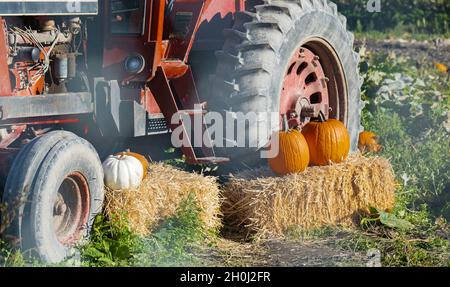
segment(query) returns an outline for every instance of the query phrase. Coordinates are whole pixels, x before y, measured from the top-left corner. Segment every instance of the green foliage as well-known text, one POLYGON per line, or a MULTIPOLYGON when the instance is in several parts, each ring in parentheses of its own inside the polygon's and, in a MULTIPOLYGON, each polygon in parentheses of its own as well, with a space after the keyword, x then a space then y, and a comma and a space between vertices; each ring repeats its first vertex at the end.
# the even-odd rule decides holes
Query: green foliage
POLYGON ((193 165, 187 163, 186 158, 184 155, 182 155, 178 157, 177 154, 177 150, 174 148, 169 148, 164 151, 167 155, 172 155, 172 158, 162 161, 166 164, 186 171, 199 173, 202 174, 209 176, 214 176, 217 171, 218 171, 219 167, 217 164, 197 164, 193 165))
POLYGON ((368 0, 334 0, 338 5, 340 12, 347 16, 348 23, 351 29, 358 32, 377 31, 386 32, 393 31, 398 32, 434 34, 445 34, 450 32, 450 14, 447 12, 450 11, 450 2, 447 0, 412 0, 408 1, 402 0, 397 0, 381 1, 381 13, 372 13, 368 11, 367 6, 368 0))
POLYGON ((366 105, 363 115, 363 124, 366 129, 377 133, 384 148, 381 155, 389 159, 393 165, 399 187, 397 193, 397 205, 392 214, 384 213, 374 209, 375 218, 364 219, 362 223, 365 233, 356 233, 351 240, 346 239, 341 244, 353 250, 366 251, 373 248, 379 249, 382 254, 382 262, 384 266, 447 266, 450 259, 449 228, 450 176, 450 144, 449 140, 450 106, 450 91, 448 75, 438 71, 430 64, 383 54, 369 54, 363 46, 360 52, 362 59, 361 70, 364 80, 362 95, 366 105))
POLYGON ((371 213, 371 217, 369 218, 363 218, 361 221, 361 225, 365 226, 369 224, 378 223, 378 222, 387 227, 400 230, 410 230, 414 228, 414 224, 413 226, 409 221, 402 219, 399 218, 393 214, 383 211, 373 207, 370 208, 371 213))
POLYGON ((137 250, 139 242, 139 238, 132 232, 123 216, 107 219, 103 215, 99 215, 96 219, 93 228, 90 243, 82 248, 83 261, 89 266, 129 266, 129 261, 135 251, 137 250))
POLYGON ((138 236, 131 231, 126 221, 124 216, 108 219, 103 216, 97 217, 94 227, 90 243, 82 248, 82 254, 83 264, 88 266, 107 267, 142 266, 164 266, 197 265, 196 258, 190 253, 190 249, 198 242, 206 240, 208 234, 203 228, 202 222, 199 216, 200 210, 193 196, 189 196, 187 200, 183 201, 177 211, 176 215, 168 219, 158 228, 154 232, 151 236, 143 238, 138 236))
POLYGON ((433 267, 440 266, 444 267, 448 265, 450 259, 449 254, 450 245, 448 240, 436 235, 436 229, 432 229, 419 232, 413 236, 409 236, 402 234, 392 234, 388 237, 383 234, 371 234, 369 237, 367 234, 355 233, 350 238, 346 238, 338 241, 338 245, 347 250, 353 250, 359 252, 366 252, 373 249, 380 250, 382 255, 382 265, 392 267, 433 267))
POLYGON ((382 155, 390 159, 401 187, 399 193, 399 202, 402 208, 410 207, 414 209, 422 204, 429 205, 432 213, 437 217, 444 216, 449 219, 448 211, 450 172, 449 133, 448 124, 450 120, 450 108, 449 104, 450 94, 448 75, 440 73, 432 66, 422 63, 416 63, 392 56, 365 54, 364 48, 361 53, 364 61, 361 65, 365 81, 363 88, 363 98, 367 104, 363 116, 363 124, 367 130, 375 131, 379 136, 384 147, 382 155))
POLYGON ((199 216, 200 210, 195 201, 193 196, 191 196, 181 204, 177 212, 176 216, 168 219, 163 225, 159 227, 151 237, 142 239, 140 249, 138 253, 134 255, 133 261, 133 265, 140 266, 190 266, 199 264, 194 256, 190 253, 190 249, 197 243, 206 240, 206 234, 199 216))
POLYGON ((0 240, 0 267, 23 267, 27 266, 27 263, 23 256, 23 254, 18 251, 13 250, 4 242, 0 240))

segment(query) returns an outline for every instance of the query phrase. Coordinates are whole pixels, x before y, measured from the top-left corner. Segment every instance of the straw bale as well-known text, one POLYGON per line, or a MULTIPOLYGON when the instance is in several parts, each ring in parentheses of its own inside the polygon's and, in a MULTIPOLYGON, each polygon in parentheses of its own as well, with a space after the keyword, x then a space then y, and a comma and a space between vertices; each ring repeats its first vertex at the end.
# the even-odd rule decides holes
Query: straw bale
POLYGON ((278 177, 267 168, 243 172, 231 178, 224 188, 224 201, 222 210, 226 224, 243 230, 248 234, 260 237, 281 236, 292 227, 298 227, 305 230, 327 226, 348 226, 356 223, 356 219, 363 214, 368 212, 369 207, 374 207, 385 210, 392 209, 394 205, 396 184, 392 167, 388 160, 378 157, 364 157, 358 153, 349 157, 346 162, 323 167, 311 167, 302 173, 289 175, 285 177, 278 177))

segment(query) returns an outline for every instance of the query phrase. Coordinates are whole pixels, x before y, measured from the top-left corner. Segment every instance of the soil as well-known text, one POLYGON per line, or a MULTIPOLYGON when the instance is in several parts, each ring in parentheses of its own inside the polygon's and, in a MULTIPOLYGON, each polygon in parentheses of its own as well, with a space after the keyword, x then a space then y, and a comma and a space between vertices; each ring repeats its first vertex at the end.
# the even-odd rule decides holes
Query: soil
POLYGON ((365 44, 368 50, 375 52, 394 53, 398 56, 403 56, 408 58, 415 59, 419 62, 431 61, 433 63, 442 63, 446 65, 450 65, 450 39, 441 40, 443 39, 422 41, 391 40, 357 39, 354 46, 358 48, 365 44))
POLYGON ((208 254, 200 257, 210 266, 241 267, 362 267, 374 264, 371 256, 363 252, 359 252, 344 248, 339 246, 339 242, 345 240, 346 234, 340 234, 324 238, 295 240, 293 239, 275 239, 253 242, 248 242, 225 239, 221 239, 215 244, 218 248, 207 250, 203 250, 202 254, 208 254))

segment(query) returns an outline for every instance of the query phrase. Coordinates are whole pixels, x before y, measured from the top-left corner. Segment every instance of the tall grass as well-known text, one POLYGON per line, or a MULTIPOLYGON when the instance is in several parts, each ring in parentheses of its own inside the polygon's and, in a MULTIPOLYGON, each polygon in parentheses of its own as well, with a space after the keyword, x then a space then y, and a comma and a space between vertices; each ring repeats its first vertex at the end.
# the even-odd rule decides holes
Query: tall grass
POLYGON ((377 235, 368 237, 358 232, 352 240, 342 241, 344 245, 353 249, 379 248, 382 252, 384 266, 450 266, 450 226, 448 222, 450 218, 450 97, 449 75, 438 71, 431 63, 416 61, 390 55, 369 53, 363 47, 360 53, 363 60, 361 68, 364 77, 363 98, 367 104, 363 114, 363 124, 366 129, 376 132, 379 136, 384 149, 381 155, 389 159, 393 165, 399 185, 397 193, 398 200, 395 215, 414 224, 413 230, 404 232, 373 226, 365 227, 367 232, 377 235))

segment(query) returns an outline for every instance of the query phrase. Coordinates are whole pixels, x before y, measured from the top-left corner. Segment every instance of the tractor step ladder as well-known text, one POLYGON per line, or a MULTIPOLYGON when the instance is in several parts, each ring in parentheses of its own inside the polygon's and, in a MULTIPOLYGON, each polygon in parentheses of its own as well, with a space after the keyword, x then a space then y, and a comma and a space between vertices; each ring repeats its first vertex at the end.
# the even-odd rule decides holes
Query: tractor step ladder
MULTIPOLYGON (((204 116, 207 112, 204 108, 206 104, 196 103, 196 106, 201 106, 201 109, 179 109, 179 105, 172 91, 172 88, 163 67, 158 67, 155 77, 149 84, 151 90, 168 123, 168 125, 171 129, 173 131, 181 127, 183 131, 182 136, 185 143, 181 148, 188 164, 214 164, 228 162, 229 158, 216 157, 214 150, 211 143, 211 138, 207 130, 207 127, 204 120, 204 116), (202 145, 201 150, 203 155, 198 157, 195 149, 194 149, 189 132, 182 115, 193 117, 201 115, 202 129, 202 139, 206 138, 209 141, 206 145, 202 140, 202 145), (174 125, 171 121, 174 115, 179 115, 179 120, 174 125), (204 137, 204 133, 208 133, 208 135, 204 137)), ((194 98, 198 99, 197 94, 194 98)))

